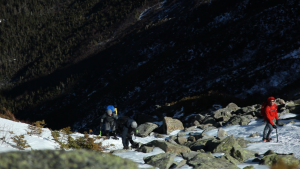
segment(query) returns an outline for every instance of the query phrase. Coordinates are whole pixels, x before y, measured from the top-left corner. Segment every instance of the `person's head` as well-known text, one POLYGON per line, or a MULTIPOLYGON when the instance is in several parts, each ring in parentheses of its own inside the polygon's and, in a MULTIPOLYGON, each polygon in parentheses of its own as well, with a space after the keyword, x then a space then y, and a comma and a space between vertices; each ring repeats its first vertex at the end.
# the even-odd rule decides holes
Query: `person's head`
POLYGON ((271 97, 268 97, 268 104, 270 105, 274 105, 275 103, 275 99, 272 95, 271 97))
POLYGON ((135 129, 136 127, 137 129, 137 124, 134 120, 131 124, 131 128, 135 129))
POLYGON ((112 111, 113 110, 109 109, 108 108, 107 113, 110 117, 112 115, 112 111))

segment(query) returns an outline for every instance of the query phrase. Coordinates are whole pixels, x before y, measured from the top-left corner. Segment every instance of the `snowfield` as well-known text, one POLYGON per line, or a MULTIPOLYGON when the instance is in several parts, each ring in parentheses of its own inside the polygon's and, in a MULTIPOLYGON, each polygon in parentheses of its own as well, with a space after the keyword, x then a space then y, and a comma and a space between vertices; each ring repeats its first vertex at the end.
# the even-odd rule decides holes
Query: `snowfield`
MULTIPOLYGON (((300 132, 299 134, 300 126, 300 121, 292 118, 297 115, 290 113, 280 117, 280 122, 288 123, 293 120, 296 123, 291 123, 281 127, 278 127, 278 136, 279 142, 277 143, 276 129, 272 131, 271 137, 273 140, 269 143, 265 143, 261 142, 262 138, 262 132, 264 128, 264 123, 262 119, 252 120, 249 125, 241 126, 237 125, 226 127, 222 127, 229 135, 233 135, 236 137, 242 137, 246 140, 254 141, 259 143, 249 143, 247 149, 256 151, 261 154, 270 149, 277 153, 281 153, 285 154, 294 153, 296 158, 300 159, 300 132), (260 133, 258 137, 249 138, 248 136, 256 132, 260 133)), ((48 149, 53 150, 60 149, 60 145, 53 139, 51 132, 48 128, 43 128, 41 135, 30 135, 26 133, 29 131, 28 124, 22 123, 0 118, 0 153, 12 151, 24 151, 48 149), (19 135, 24 135, 24 138, 31 147, 20 150, 16 148, 16 145, 11 138, 19 135)), ((156 147, 151 153, 147 153, 137 152, 133 150, 130 150, 124 153, 115 153, 115 155, 131 160, 137 163, 140 168, 148 168, 153 167, 144 163, 143 158, 149 156, 165 152, 161 149, 156 147)), ((100 139, 96 141, 101 141, 103 146, 106 146, 105 152, 109 152, 112 150, 123 149, 120 136, 118 141, 113 139, 105 140, 100 139)), ((132 137, 135 142, 147 143, 153 140, 163 140, 168 139, 170 135, 176 135, 181 130, 177 130, 168 135, 164 135, 164 138, 155 138, 153 134, 145 138, 137 137, 132 137)), ((243 168, 246 166, 253 165, 255 169, 267 169, 270 167, 266 165, 259 165, 258 163, 252 162, 252 158, 243 163, 239 164, 238 167, 243 168)), ((216 137, 218 129, 213 129, 215 130, 208 131, 207 134, 216 137)), ((187 132, 201 133, 203 130, 196 128, 194 129, 196 130, 187 132)), ((81 137, 84 135, 79 133, 73 133, 72 137, 81 137)), ((180 162, 184 158, 176 157, 173 161, 180 162)), ((180 168, 183 169, 192 169, 191 166, 186 165, 180 168)), ((219 157, 223 155, 223 153, 214 153, 213 156, 219 157)), ((95 137, 95 135, 90 135, 90 137, 95 137)))

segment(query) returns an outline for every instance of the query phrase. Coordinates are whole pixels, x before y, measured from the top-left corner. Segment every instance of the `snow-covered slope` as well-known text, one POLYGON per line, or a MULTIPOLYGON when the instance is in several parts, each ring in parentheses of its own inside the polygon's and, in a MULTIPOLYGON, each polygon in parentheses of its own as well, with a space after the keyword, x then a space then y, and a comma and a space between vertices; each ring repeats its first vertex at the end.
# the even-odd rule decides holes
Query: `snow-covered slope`
MULTIPOLYGON (((244 137, 244 139, 257 142, 248 144, 247 149, 258 151, 261 154, 271 149, 277 153, 282 153, 287 154, 293 152, 296 158, 300 159, 300 136, 299 132, 300 128, 300 121, 292 118, 297 115, 290 113, 280 117, 281 122, 287 123, 294 120, 295 124, 288 124, 282 127, 278 127, 278 135, 279 143, 276 143, 277 139, 275 131, 271 134, 272 142, 268 143, 260 142, 262 138, 262 133, 264 126, 262 119, 252 120, 249 125, 243 126, 236 125, 222 128, 229 133, 229 135, 233 135, 236 137, 244 137), (247 136, 256 132, 261 136, 250 138, 247 136)), ((33 135, 31 136, 27 134, 28 128, 27 124, 12 121, 0 118, 0 138, 5 137, 5 142, 2 138, 0 141, 0 152, 2 153, 12 151, 25 151, 47 149, 59 149, 59 144, 55 142, 49 129, 44 128, 42 134, 39 136, 33 135), (14 141, 10 138, 17 135, 24 135, 24 138, 31 147, 24 150, 16 149, 14 141)), ((150 168, 151 166, 143 162, 143 157, 149 156, 165 152, 159 148, 155 148, 153 152, 149 153, 143 153, 132 150, 122 153, 115 153, 115 155, 132 160, 138 164, 140 168, 150 168)), ((121 141, 121 139, 117 140, 110 139, 108 140, 98 140, 106 147, 105 152, 109 152, 109 151, 123 148, 121 141)), ((153 140, 163 140, 168 139, 170 135, 176 135, 181 130, 177 130, 168 135, 164 135, 164 138, 156 138, 152 135, 144 138, 138 137, 134 137, 134 141, 143 143, 147 143, 153 140)), ((253 165, 257 169, 266 169, 270 167, 263 165, 257 165, 259 164, 251 161, 253 159, 248 159, 245 163, 239 164, 238 167, 242 168, 249 165, 253 165)), ((215 136, 217 135, 217 129, 215 129, 207 132, 208 135, 215 136)), ((203 130, 195 128, 194 133, 201 133, 203 130)), ((74 137, 83 136, 83 134, 78 133, 71 135, 74 137)), ((183 169, 191 169, 191 166, 186 165, 180 168, 183 169)), ((182 158, 177 156, 174 160, 178 162, 182 160, 182 158)), ((222 153, 214 153, 216 157, 222 156, 222 153)))

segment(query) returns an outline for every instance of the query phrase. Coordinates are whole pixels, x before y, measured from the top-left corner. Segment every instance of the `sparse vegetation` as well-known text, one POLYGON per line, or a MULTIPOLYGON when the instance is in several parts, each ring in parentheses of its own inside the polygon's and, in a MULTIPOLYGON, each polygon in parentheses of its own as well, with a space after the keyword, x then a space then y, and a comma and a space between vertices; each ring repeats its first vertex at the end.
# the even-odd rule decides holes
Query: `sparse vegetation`
POLYGON ((44 120, 40 121, 38 121, 34 122, 31 126, 29 123, 28 127, 29 131, 26 133, 30 135, 36 134, 34 135, 40 135, 42 133, 42 129, 46 124, 44 120))
POLYGON ((20 149, 20 150, 24 150, 25 148, 30 147, 30 144, 29 146, 27 142, 24 138, 24 135, 19 135, 21 136, 14 136, 12 139, 14 140, 12 141, 16 143, 16 147, 20 149))

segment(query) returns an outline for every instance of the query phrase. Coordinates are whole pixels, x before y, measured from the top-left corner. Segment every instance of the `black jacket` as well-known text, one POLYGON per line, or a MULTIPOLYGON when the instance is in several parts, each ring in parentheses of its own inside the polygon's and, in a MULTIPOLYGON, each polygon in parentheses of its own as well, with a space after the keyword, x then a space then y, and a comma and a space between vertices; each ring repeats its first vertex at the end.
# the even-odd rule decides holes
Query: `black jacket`
POLYGON ((99 122, 103 123, 104 119, 106 122, 111 122, 115 120, 118 120, 118 117, 113 111, 112 116, 107 115, 107 114, 106 112, 103 116, 102 114, 101 121, 99 122))

